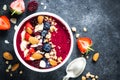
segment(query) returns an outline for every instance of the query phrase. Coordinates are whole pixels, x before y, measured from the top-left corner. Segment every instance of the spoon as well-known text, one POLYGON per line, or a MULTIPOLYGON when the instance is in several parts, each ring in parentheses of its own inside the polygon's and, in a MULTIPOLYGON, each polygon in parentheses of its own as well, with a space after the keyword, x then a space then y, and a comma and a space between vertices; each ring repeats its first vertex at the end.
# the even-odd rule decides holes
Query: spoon
POLYGON ((74 59, 70 64, 69 63, 66 69, 67 75, 63 77, 63 80, 68 80, 71 76, 71 78, 75 78, 79 76, 79 74, 80 76, 83 71, 84 71, 86 64, 86 59, 83 57, 78 58, 74 59))

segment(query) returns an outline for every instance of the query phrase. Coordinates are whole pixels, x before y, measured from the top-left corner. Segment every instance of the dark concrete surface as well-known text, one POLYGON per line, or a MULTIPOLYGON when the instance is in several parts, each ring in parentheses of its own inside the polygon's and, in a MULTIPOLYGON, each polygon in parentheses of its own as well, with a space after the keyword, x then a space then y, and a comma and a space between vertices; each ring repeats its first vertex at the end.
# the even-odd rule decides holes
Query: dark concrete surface
MULTIPOLYGON (((120 70, 119 68, 120 62, 120 16, 120 0, 38 0, 40 4, 42 1, 47 7, 45 10, 43 5, 39 5, 39 9, 35 12, 40 12, 45 11, 54 13, 58 15, 64 19, 70 26, 70 27, 74 26, 77 27, 77 33, 80 33, 81 36, 86 36, 90 37, 93 41, 93 48, 100 53, 100 57, 98 61, 99 62, 93 63, 92 60, 92 54, 95 52, 90 52, 89 57, 89 59, 87 59, 87 64, 85 70, 82 75, 84 75, 88 72, 90 72, 99 76, 99 80, 120 80, 120 70), (87 32, 83 32, 83 27, 86 27, 88 31, 87 32)), ((13 44, 14 28, 14 24, 12 24, 11 29, 8 31, 0 31, 0 80, 62 80, 63 76, 67 75, 66 74, 65 70, 67 65, 74 59, 80 57, 81 55, 76 45, 76 41, 74 41, 74 49, 70 58, 65 64, 65 65, 55 71, 47 73, 40 73, 32 71, 27 68, 23 65, 21 64, 19 69, 16 71, 11 73, 14 75, 10 78, 10 73, 6 73, 5 71, 8 65, 5 64, 5 60, 3 59, 2 54, 5 50, 11 52, 15 59, 9 63, 12 64, 19 61, 16 56, 13 48, 13 44), (7 40, 11 43, 9 44, 5 44, 3 40, 7 40), (23 70, 23 74, 21 76, 19 73, 20 70, 23 70)), ((9 5, 13 0, 0 0, 0 13, 5 15, 9 17, 15 17, 17 16, 10 16, 9 6, 7 10, 8 11, 3 11, 2 8, 5 3, 8 7, 9 5)), ((17 25, 27 16, 31 14, 26 11, 22 15, 18 16, 17 17, 17 25)), ((81 76, 78 77, 74 79, 71 78, 70 80, 81 80, 81 76)), ((23 0, 26 2, 26 7, 27 5, 28 0, 23 0)), ((74 36, 74 40, 76 40, 75 38, 74 36)))

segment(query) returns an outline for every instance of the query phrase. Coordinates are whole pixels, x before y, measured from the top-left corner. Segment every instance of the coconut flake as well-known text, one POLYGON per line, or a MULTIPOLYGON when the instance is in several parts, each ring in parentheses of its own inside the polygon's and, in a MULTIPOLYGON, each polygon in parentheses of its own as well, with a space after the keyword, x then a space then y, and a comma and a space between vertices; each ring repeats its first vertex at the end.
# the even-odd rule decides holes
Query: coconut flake
POLYGON ((44 9, 47 9, 47 6, 44 6, 44 9))
POLYGON ((6 11, 7 9, 7 5, 5 3, 3 6, 3 10, 6 11))
POLYGON ((11 43, 7 40, 3 41, 6 43, 4 44, 8 44, 11 43))
POLYGON ((42 3, 41 1, 41 5, 44 5, 43 1, 42 3))
POLYGON ((12 18, 10 19, 11 23, 16 24, 17 20, 16 18, 12 18))
POLYGON ((14 27, 15 32, 17 30, 18 26, 16 24, 14 27))

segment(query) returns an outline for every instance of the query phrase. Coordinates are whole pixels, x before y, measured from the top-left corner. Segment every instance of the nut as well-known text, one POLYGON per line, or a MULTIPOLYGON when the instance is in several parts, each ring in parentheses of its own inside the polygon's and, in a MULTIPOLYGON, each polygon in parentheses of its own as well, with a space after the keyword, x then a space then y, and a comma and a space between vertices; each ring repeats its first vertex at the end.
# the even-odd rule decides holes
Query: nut
POLYGON ((57 61, 56 61, 52 59, 49 60, 49 61, 52 66, 56 66, 57 65, 57 61))
POLYGON ((84 76, 82 76, 82 80, 86 80, 86 77, 84 76))
POLYGON ((33 32, 33 30, 29 27, 26 28, 26 32, 28 32, 30 34, 34 33, 33 32))
POLYGON ((39 42, 39 40, 35 37, 30 37, 29 40, 30 43, 33 44, 38 44, 39 42))
POLYGON ((43 58, 43 55, 39 53, 35 52, 31 57, 35 59, 36 60, 43 58))
POLYGON ((42 24, 43 22, 44 16, 38 16, 38 18, 37 19, 39 24, 42 24))
POLYGON ((19 63, 17 63, 13 65, 11 69, 11 71, 16 71, 18 69, 19 65, 19 63))
POLYGON ((13 60, 13 55, 12 57, 11 53, 7 52, 5 52, 4 51, 3 56, 6 60, 13 60))
POLYGON ((93 62, 94 60, 96 62, 99 58, 99 53, 95 53, 93 56, 92 60, 93 58, 93 62))

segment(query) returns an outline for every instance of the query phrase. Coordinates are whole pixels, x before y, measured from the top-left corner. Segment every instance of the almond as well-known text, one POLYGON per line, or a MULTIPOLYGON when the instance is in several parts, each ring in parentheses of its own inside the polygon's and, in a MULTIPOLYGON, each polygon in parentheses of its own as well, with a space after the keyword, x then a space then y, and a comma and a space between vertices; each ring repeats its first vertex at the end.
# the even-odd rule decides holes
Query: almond
POLYGON ((51 65, 54 66, 58 65, 57 64, 57 61, 56 61, 52 59, 49 60, 51 65))
POLYGON ((35 59, 36 60, 43 58, 43 55, 39 53, 35 52, 31 57, 35 59))
POLYGON ((38 16, 38 18, 37 19, 39 24, 42 24, 43 22, 44 17, 42 16, 38 16))
POLYGON ((13 57, 10 52, 5 52, 4 51, 3 56, 6 60, 13 60, 13 57))
POLYGON ((30 43, 33 44, 38 44, 39 42, 39 40, 35 37, 30 37, 29 40, 30 43))
POLYGON ((19 65, 19 63, 17 63, 13 65, 11 69, 11 71, 16 71, 18 69, 19 65))
POLYGON ((97 62, 95 61, 97 61, 99 57, 99 53, 95 53, 93 56, 92 60, 93 58, 93 61, 97 62))
POLYGON ((28 32, 30 34, 34 33, 33 32, 33 30, 29 27, 26 28, 26 32, 28 32))

